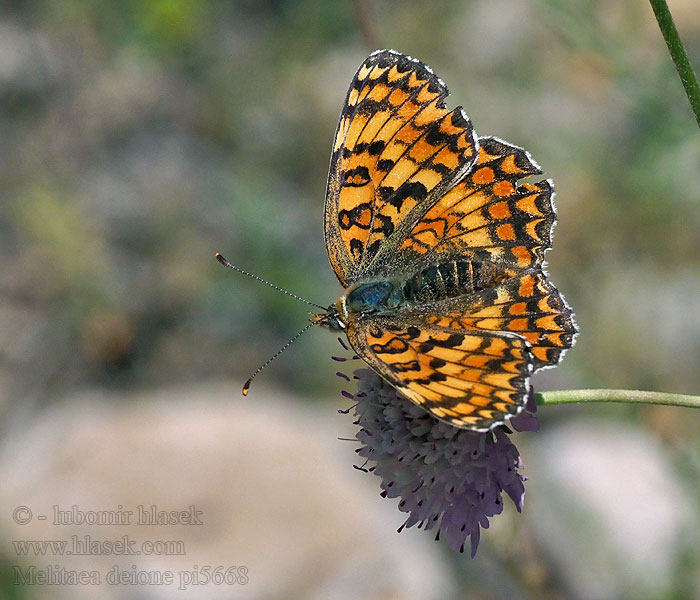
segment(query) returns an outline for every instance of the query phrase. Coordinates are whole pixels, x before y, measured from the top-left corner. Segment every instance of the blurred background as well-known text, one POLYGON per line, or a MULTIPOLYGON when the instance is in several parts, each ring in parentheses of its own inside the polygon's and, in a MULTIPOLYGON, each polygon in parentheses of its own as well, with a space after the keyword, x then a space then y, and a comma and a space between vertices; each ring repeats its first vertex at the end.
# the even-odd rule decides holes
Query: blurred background
MULTIPOLYGON (((515 436, 529 478, 523 515, 507 509, 484 533, 476 559, 453 554, 424 531, 394 532, 404 519, 392 502, 378 497, 378 479, 354 470, 353 444, 335 439, 354 436, 352 418, 335 412, 346 406, 330 355, 343 353, 333 335, 314 329, 257 378, 246 400, 239 394, 242 381, 306 323, 308 307, 221 267, 213 258, 216 250, 238 265, 316 303, 329 304, 341 293, 328 262, 322 234, 322 212, 331 141, 348 85, 359 63, 376 47, 392 47, 428 63, 450 87, 449 106, 463 105, 480 135, 495 135, 527 149, 556 184, 559 221, 548 258, 550 275, 575 311, 581 334, 561 366, 535 377, 536 390, 602 386, 700 394, 700 135, 648 3, 642 0, 437 2, 109 0, 1 1, 0 11, 0 598, 346 598, 700 598, 700 414, 690 409, 604 405, 553 407, 540 410, 541 431, 515 436), (247 585, 178 588, 159 585, 15 585, 13 568, 50 565, 71 569, 192 570, 194 565, 246 565, 250 573, 247 585), (187 555, 146 557, 22 555, 12 541, 63 539, 87 533, 98 539, 184 539, 187 555), (51 524, 52 507, 106 510, 140 505, 173 510, 195 505, 204 512, 204 527, 61 527, 51 524), (11 516, 20 504, 50 519, 19 526, 11 516)), ((696 0, 671 0, 669 5, 696 70, 700 65, 700 11, 696 0)))

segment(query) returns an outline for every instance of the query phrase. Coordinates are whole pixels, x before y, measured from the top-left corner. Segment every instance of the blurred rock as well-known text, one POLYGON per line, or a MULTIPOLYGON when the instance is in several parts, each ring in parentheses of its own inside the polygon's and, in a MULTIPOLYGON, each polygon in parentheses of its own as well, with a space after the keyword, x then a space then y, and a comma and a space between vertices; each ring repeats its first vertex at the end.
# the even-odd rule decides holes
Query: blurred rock
POLYGON ((439 551, 429 535, 398 535, 395 528, 403 520, 393 504, 379 498, 376 480, 351 468, 357 461, 353 444, 336 438, 352 435, 351 417, 337 414, 329 405, 313 410, 295 407, 288 399, 259 387, 244 401, 237 387, 205 385, 120 397, 88 392, 53 407, 33 422, 13 428, 18 434, 7 440, 0 454, 0 513, 4 554, 23 569, 56 565, 69 570, 98 570, 102 579, 101 585, 31 585, 24 590, 32 598, 137 598, 444 598, 449 592, 449 575, 438 561, 439 551), (99 556, 19 555, 9 540, 70 540, 72 535, 100 540, 119 540, 125 535, 138 542, 165 540, 184 541, 185 555, 99 556), (206 567, 247 566, 247 585, 193 585, 178 595, 178 573, 206 567), (53 506, 69 512, 74 504, 79 511, 134 510, 130 525, 54 525, 53 506), (135 525, 138 505, 166 510, 201 510, 202 525, 135 525), (173 571, 174 585, 109 585, 103 581, 115 564, 124 571, 173 571), (23 527, 11 520, 14 508, 21 505, 31 508, 33 520, 23 527))
POLYGON ((617 598, 664 598, 673 589, 677 563, 682 558, 684 533, 698 528, 692 512, 692 500, 676 474, 668 452, 653 436, 642 430, 609 422, 589 420, 568 423, 549 433, 542 433, 525 453, 530 479, 526 504, 529 519, 535 529, 539 545, 572 598, 591 600, 617 598))

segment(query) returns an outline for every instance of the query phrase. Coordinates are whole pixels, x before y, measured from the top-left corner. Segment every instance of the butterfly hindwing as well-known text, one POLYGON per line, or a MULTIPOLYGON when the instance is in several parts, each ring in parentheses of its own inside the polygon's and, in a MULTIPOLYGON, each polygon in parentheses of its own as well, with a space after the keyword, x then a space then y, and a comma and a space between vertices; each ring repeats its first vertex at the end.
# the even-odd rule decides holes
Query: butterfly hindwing
POLYGON ((521 336, 528 342, 534 370, 556 365, 561 359, 565 351, 572 347, 577 332, 572 312, 559 292, 540 269, 531 269, 518 274, 493 288, 480 292, 467 300, 460 298, 445 300, 426 307, 427 319, 432 325, 452 328, 457 330, 474 329, 507 332, 521 336))
POLYGON ((521 411, 527 400, 530 389, 529 377, 532 370, 532 365, 528 342, 517 334, 475 330, 471 331, 459 330, 429 324, 416 316, 415 320, 407 319, 370 319, 353 322, 348 329, 348 338, 355 351, 378 373, 405 396, 438 418, 456 426, 481 431, 486 431, 521 411))
POLYGON ((411 224, 464 173, 468 170, 477 158, 477 142, 471 125, 461 109, 448 110, 443 103, 448 91, 443 82, 426 66, 414 59, 389 50, 374 52, 359 68, 350 87, 336 132, 326 194, 325 237, 331 263, 342 285, 347 286, 365 272, 380 247, 386 247, 390 238, 396 240, 405 237, 411 224), (403 228, 406 232, 398 236, 394 233, 403 228))

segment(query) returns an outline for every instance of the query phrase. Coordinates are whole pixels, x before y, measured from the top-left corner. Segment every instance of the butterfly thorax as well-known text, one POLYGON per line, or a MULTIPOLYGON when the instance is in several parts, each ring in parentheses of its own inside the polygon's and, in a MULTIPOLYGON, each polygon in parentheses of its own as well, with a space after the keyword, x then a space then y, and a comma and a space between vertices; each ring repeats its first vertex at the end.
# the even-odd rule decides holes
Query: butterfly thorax
POLYGON ((515 275, 515 271, 498 265, 494 262, 461 259, 444 262, 424 268, 416 273, 397 279, 359 282, 349 287, 341 297, 322 314, 314 315, 312 320, 318 325, 334 330, 345 330, 349 320, 378 315, 391 315, 404 308, 410 308, 446 299, 472 295, 497 285, 515 275))

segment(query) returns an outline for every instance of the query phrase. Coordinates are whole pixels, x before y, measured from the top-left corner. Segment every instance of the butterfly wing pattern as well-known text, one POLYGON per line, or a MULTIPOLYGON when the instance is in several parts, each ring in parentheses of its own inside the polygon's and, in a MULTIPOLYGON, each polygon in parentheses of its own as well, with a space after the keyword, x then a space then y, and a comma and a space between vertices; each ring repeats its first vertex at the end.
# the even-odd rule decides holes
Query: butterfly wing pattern
POLYGON ((389 49, 372 53, 359 68, 350 87, 335 135, 325 205, 325 238, 331 264, 346 293, 336 305, 350 343, 359 356, 407 398, 454 426, 486 432, 521 411, 531 391, 530 375, 538 369, 556 365, 573 342, 577 331, 570 308, 543 271, 544 254, 550 247, 555 217, 553 182, 518 183, 520 179, 542 173, 527 151, 492 137, 478 138, 463 110, 446 108, 447 87, 427 65, 389 49), (352 308, 352 289, 390 289, 391 300, 364 299, 363 310, 352 308))
POLYGON ((359 68, 351 84, 336 132, 327 187, 325 213, 325 237, 331 263, 341 284, 346 287, 359 277, 369 274, 369 266, 380 247, 385 255, 408 233, 403 231, 409 223, 415 222, 438 198, 469 170, 477 157, 477 142, 471 125, 461 107, 448 112, 444 102, 449 90, 430 68, 408 57, 389 51, 380 51, 372 54, 359 68))
POLYGON ((437 417, 453 425, 484 431, 503 421, 502 417, 515 415, 523 404, 529 389, 529 379, 532 368, 528 352, 528 343, 516 334, 490 331, 468 331, 434 326, 416 319, 401 318, 394 321, 384 320, 368 320, 358 321, 348 328, 348 337, 353 347, 368 364, 405 396, 437 417))

